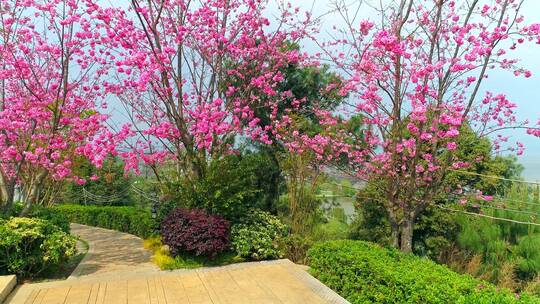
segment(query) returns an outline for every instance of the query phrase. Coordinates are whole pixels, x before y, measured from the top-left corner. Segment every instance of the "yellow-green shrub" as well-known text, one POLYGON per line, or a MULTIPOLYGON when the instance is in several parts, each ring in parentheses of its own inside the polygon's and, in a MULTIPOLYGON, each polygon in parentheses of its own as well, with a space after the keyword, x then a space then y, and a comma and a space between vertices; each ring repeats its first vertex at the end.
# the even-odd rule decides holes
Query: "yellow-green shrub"
POLYGON ((21 277, 32 277, 37 275, 51 267, 60 265, 76 254, 76 238, 67 234, 58 227, 45 220, 33 218, 12 218, 6 221, 0 220, 0 274, 15 274, 21 277))

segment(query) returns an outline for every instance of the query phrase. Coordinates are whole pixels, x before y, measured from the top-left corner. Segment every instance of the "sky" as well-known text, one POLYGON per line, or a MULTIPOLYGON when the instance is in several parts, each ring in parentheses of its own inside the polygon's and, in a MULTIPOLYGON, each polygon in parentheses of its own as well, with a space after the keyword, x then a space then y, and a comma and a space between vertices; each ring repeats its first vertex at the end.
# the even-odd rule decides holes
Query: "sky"
MULTIPOLYGON (((487 82, 483 83, 482 91, 489 91, 506 94, 508 99, 518 104, 517 115, 520 120, 528 120, 535 124, 540 118, 540 44, 526 48, 519 48, 515 52, 516 57, 521 59, 520 65, 532 71, 532 78, 516 77, 510 72, 491 72, 487 82)), ((524 154, 517 159, 525 168, 522 178, 535 181, 540 181, 540 139, 526 134, 524 129, 505 131, 504 135, 510 135, 513 142, 519 141, 525 144, 526 149, 524 154)), ((311 10, 315 17, 323 15, 330 10, 333 0, 295 0, 292 5, 299 6, 305 10, 311 10)), ((540 23, 540 0, 525 0, 522 10, 526 23, 540 23)), ((334 25, 339 26, 341 22, 336 15, 327 15, 322 19, 320 36, 324 38, 334 25)), ((378 17, 370 14, 371 10, 367 9, 361 19, 373 19, 378 17)), ((315 48, 311 45, 305 45, 306 49, 315 48)), ((379 3, 379 0, 370 2, 379 3)))

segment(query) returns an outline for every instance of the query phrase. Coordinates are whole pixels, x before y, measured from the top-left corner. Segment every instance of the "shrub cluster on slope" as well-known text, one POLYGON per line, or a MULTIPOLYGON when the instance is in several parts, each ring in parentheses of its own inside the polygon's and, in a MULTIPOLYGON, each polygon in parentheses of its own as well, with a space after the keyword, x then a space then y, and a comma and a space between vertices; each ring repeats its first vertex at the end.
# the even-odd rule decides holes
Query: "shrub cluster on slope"
POLYGON ((496 303, 540 303, 540 299, 525 294, 517 295, 505 289, 498 289, 489 283, 475 279, 468 275, 462 275, 454 272, 449 269, 430 260, 409 254, 404 254, 394 249, 387 249, 374 244, 362 241, 341 240, 318 243, 309 250, 308 255, 309 263, 313 275, 353 304, 360 303, 496 303))

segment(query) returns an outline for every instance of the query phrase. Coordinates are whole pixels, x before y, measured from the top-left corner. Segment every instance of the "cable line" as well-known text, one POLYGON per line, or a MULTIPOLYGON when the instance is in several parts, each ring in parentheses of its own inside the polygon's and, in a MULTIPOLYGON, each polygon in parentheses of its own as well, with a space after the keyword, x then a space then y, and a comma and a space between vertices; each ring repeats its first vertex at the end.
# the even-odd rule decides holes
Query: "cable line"
POLYGON ((540 182, 524 181, 525 180, 510 179, 498 176, 482 174, 478 173, 461 170, 451 169, 447 169, 450 171, 464 174, 469 175, 484 177, 513 182, 523 183, 536 185, 540 185, 540 182))
POLYGON ((521 224, 529 225, 540 226, 540 223, 521 221, 504 218, 497 217, 488 215, 471 212, 460 210, 453 209, 449 208, 439 205, 437 205, 438 208, 449 211, 461 213, 474 216, 487 218, 495 220, 498 220, 521 224))

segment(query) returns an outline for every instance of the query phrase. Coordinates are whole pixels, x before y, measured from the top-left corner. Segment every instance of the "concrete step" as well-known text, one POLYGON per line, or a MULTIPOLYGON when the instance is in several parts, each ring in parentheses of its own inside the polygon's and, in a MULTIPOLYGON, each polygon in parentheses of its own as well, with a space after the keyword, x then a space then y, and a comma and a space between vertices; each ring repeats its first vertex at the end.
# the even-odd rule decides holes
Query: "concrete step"
POLYGON ((11 292, 16 285, 17 280, 15 275, 9 275, 7 276, 0 276, 0 303, 4 303, 3 302, 11 292))

